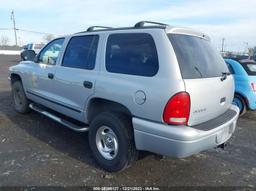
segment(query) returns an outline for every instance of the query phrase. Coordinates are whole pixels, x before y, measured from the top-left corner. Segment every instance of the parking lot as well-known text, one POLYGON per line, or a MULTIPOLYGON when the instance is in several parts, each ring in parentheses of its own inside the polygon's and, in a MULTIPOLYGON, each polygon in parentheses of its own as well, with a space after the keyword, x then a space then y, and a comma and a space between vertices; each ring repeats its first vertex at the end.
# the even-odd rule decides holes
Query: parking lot
POLYGON ((249 112, 238 121, 238 125, 234 135, 228 143, 225 150, 215 149, 184 159, 160 158, 148 153, 144 154, 131 168, 119 173, 107 173, 99 169, 93 158, 88 145, 87 133, 76 133, 56 123, 37 113, 33 112, 27 115, 22 115, 15 112, 13 106, 8 78, 8 67, 17 63, 19 56, 4 55, 0 55, 0 186, 86 186, 146 186, 236 186, 256 188, 256 112, 249 112))

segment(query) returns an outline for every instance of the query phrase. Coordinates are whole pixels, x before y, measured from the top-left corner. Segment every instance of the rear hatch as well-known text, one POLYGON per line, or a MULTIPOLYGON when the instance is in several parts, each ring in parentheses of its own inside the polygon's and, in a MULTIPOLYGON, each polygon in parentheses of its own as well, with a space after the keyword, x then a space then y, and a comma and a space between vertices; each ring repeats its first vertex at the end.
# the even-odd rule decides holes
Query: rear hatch
POLYGON ((233 99, 234 91, 234 86, 233 77, 229 74, 228 69, 224 61, 220 55, 212 46, 208 39, 199 36, 183 34, 168 34, 168 36, 174 49, 180 68, 181 74, 184 81, 186 92, 188 92, 190 96, 190 114, 188 124, 190 126, 196 125, 208 121, 221 115, 227 111, 230 107, 233 99))

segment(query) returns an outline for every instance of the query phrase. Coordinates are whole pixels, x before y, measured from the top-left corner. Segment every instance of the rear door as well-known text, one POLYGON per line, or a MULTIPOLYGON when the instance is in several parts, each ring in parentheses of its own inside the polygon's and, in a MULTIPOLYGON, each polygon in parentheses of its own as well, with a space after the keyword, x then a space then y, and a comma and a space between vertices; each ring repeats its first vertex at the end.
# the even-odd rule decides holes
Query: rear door
POLYGON ((98 47, 99 37, 98 35, 85 35, 81 36, 75 36, 70 39, 68 43, 61 62, 59 66, 56 69, 54 87, 55 100, 54 101, 58 103, 61 108, 59 111, 64 113, 78 120, 83 120, 84 114, 83 114, 86 101, 90 95, 94 93, 95 80, 95 76, 98 76, 98 71, 95 70, 97 50, 98 47))
POLYGON ((191 102, 190 115, 188 125, 194 125, 199 124, 214 118, 224 113, 231 105, 234 93, 234 84, 232 75, 229 75, 228 69, 223 59, 210 44, 209 40, 202 37, 182 34, 167 34, 173 46, 184 82, 186 91, 189 93, 191 102))

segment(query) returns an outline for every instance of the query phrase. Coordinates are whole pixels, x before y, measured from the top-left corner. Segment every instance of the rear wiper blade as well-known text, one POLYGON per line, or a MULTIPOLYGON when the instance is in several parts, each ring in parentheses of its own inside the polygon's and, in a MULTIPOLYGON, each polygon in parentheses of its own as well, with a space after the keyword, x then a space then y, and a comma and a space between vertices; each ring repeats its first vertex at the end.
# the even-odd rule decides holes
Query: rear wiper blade
POLYGON ((202 79, 203 76, 199 69, 197 68, 199 67, 194 66, 194 68, 200 75, 202 79))

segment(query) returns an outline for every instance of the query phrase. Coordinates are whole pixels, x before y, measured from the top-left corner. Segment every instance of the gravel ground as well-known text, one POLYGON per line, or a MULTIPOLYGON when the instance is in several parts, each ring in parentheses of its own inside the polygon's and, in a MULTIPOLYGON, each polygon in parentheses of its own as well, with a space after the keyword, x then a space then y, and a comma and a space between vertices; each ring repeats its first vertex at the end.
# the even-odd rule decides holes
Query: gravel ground
POLYGON ((151 154, 146 154, 130 168, 120 173, 107 173, 100 169, 95 163, 89 148, 88 141, 86 133, 76 133, 56 123, 37 113, 33 112, 27 115, 18 114, 14 110, 10 92, 8 77, 8 67, 17 63, 19 56, 0 55, 0 186, 99 186, 236 186, 247 187, 251 189, 256 189, 256 112, 249 112, 238 121, 238 126, 234 135, 229 142, 225 150, 215 149, 184 159, 165 158, 161 159, 151 154))

